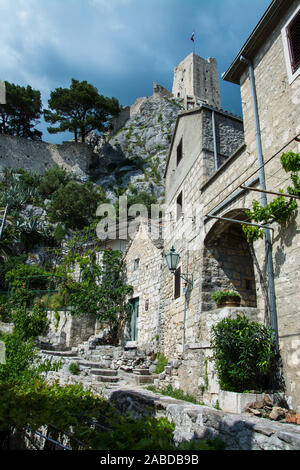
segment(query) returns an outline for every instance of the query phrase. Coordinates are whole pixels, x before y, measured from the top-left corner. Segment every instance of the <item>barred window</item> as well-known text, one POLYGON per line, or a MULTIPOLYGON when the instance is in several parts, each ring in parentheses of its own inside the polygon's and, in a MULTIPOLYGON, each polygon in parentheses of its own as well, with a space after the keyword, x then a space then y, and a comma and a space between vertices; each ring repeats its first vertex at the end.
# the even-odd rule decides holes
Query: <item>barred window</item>
POLYGON ((294 74, 300 66, 300 10, 287 27, 286 30, 288 41, 292 71, 294 74))

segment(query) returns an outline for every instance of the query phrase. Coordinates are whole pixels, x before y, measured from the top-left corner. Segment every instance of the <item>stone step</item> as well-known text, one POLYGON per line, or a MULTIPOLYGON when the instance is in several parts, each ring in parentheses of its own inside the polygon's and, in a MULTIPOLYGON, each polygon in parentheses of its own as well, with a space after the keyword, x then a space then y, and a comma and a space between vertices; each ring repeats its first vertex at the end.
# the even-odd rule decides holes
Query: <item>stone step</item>
POLYGON ((84 360, 81 358, 82 359, 78 361, 78 364, 83 368, 88 368, 103 369, 103 364, 102 364, 99 362, 84 360))
POLYGON ((118 372, 114 370, 108 369, 102 369, 98 368, 100 369, 92 369, 91 368, 90 373, 96 375, 108 376, 113 377, 118 375, 118 372))
POLYGON ((61 357, 68 357, 76 359, 80 359, 80 357, 75 353, 71 351, 64 351, 46 350, 44 349, 40 351, 40 352, 47 355, 51 355, 61 357))
POLYGON ((117 383, 119 381, 119 377, 117 376, 113 376, 99 375, 95 375, 94 377, 96 381, 108 383, 117 383))
POLYGON ((120 371, 120 378, 126 382, 130 384, 137 385, 149 384, 154 383, 154 379, 158 377, 158 375, 141 375, 120 371))
POLYGON ((144 375, 142 376, 149 375, 150 375, 149 369, 141 368, 139 369, 133 369, 133 374, 140 375, 144 375))

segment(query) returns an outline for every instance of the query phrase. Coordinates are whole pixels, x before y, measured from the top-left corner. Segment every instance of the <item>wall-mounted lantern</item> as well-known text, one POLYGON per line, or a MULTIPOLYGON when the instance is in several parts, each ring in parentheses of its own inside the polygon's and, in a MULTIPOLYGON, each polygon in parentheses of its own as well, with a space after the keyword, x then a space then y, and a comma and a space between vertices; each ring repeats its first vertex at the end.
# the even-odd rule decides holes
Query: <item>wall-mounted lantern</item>
MULTIPOLYGON (((168 252, 165 256, 168 268, 174 275, 177 268, 180 256, 175 250, 174 246, 171 247, 169 254, 168 252)), ((179 277, 183 278, 186 284, 190 284, 189 285, 191 289, 193 286, 193 275, 191 274, 185 273, 181 273, 179 277)))

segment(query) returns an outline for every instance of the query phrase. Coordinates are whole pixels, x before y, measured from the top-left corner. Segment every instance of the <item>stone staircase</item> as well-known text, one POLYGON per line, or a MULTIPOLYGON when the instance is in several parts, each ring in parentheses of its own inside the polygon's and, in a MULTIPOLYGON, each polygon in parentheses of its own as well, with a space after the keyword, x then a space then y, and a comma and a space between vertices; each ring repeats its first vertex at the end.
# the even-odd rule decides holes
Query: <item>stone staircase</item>
POLYGON ((90 348, 88 342, 70 350, 65 351, 48 349, 40 349, 40 356, 44 358, 51 358, 51 361, 61 360, 63 364, 61 369, 55 373, 49 372, 49 378, 58 379, 62 384, 71 383, 82 383, 86 388, 90 386, 96 390, 101 390, 101 388, 113 388, 117 386, 135 386, 142 387, 153 383, 158 376, 150 373, 147 361, 142 359, 136 351, 131 350, 127 351, 120 347, 106 346, 97 346, 90 348), (78 374, 72 374, 69 369, 70 363, 77 363, 79 370, 78 374))

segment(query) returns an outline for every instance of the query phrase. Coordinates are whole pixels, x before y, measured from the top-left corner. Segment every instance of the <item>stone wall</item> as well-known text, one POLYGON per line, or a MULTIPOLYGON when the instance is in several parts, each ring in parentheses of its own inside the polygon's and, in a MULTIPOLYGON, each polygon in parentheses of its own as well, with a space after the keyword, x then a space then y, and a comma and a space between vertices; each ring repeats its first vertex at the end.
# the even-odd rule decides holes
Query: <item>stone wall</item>
POLYGON ((136 418, 150 414, 157 417, 166 417, 175 424, 174 440, 178 443, 189 440, 211 439, 220 438, 225 444, 227 450, 300 450, 300 430, 296 425, 275 422, 262 418, 256 418, 245 415, 225 413, 210 407, 196 405, 166 397, 146 391, 126 390, 119 389, 114 391, 110 390, 105 392, 105 396, 112 401, 122 413, 131 412, 136 418))
POLYGON ((0 172, 7 168, 17 169, 22 168, 28 171, 35 172, 42 174, 46 170, 56 165, 56 164, 69 171, 73 172, 75 176, 81 180, 85 181, 89 179, 90 169, 96 161, 97 157, 92 151, 90 147, 86 144, 71 142, 65 142, 61 145, 55 144, 51 144, 41 141, 32 141, 17 137, 6 135, 0 135, 0 172))
POLYGON ((47 314, 49 322, 48 332, 46 337, 40 339, 43 347, 46 348, 58 350, 69 350, 88 340, 95 332, 95 326, 96 322, 94 317, 87 315, 72 316, 69 311, 60 311, 57 313, 50 311, 47 314))
MULTIPOLYGON (((280 166, 280 157, 283 152, 293 151, 300 153, 300 144, 291 140, 300 133, 299 107, 300 103, 300 76, 290 83, 288 67, 285 60, 283 28, 290 17, 299 6, 299 2, 295 0, 286 14, 282 16, 278 24, 253 59, 257 95, 263 154, 266 163, 265 168, 267 189, 274 191, 287 188, 288 183, 287 176, 280 166)), ((300 313, 299 309, 300 299, 299 289, 300 281, 299 265, 300 261, 299 208, 297 214, 286 228, 276 227, 272 238, 273 242, 273 256, 278 326, 281 354, 284 364, 287 392, 298 406, 300 405, 300 313)), ((241 94, 245 127, 245 139, 249 153, 255 154, 256 148, 253 109, 251 102, 250 82, 247 72, 241 78, 241 94)), ((263 248, 262 244, 257 247, 261 261, 263 257, 263 248)), ((269 201, 275 196, 268 195, 269 201)), ((255 198, 260 199, 258 193, 255 198)))
MULTIPOLYGON (((218 166, 220 166, 235 152, 239 149, 244 142, 243 129, 243 124, 241 119, 224 112, 202 105, 189 111, 179 113, 177 120, 175 131, 168 159, 166 177, 166 201, 169 205, 186 178, 192 173, 197 175, 196 180, 196 184, 198 188, 215 172, 212 114, 213 112, 215 117, 216 139, 218 166), (177 166, 177 148, 182 138, 182 148, 183 158, 177 166)), ((198 198, 197 188, 190 188, 198 198)), ((189 202, 190 198, 184 197, 189 202)))
MULTIPOLYGON (((126 270, 126 283, 133 287, 132 299, 139 298, 138 330, 138 334, 136 342, 137 347, 152 352, 157 348, 157 342, 159 337, 160 311, 160 295, 161 273, 162 258, 159 240, 151 240, 147 224, 142 223, 130 245, 124 259, 126 270)), ((130 338, 127 331, 127 338, 130 338)))

